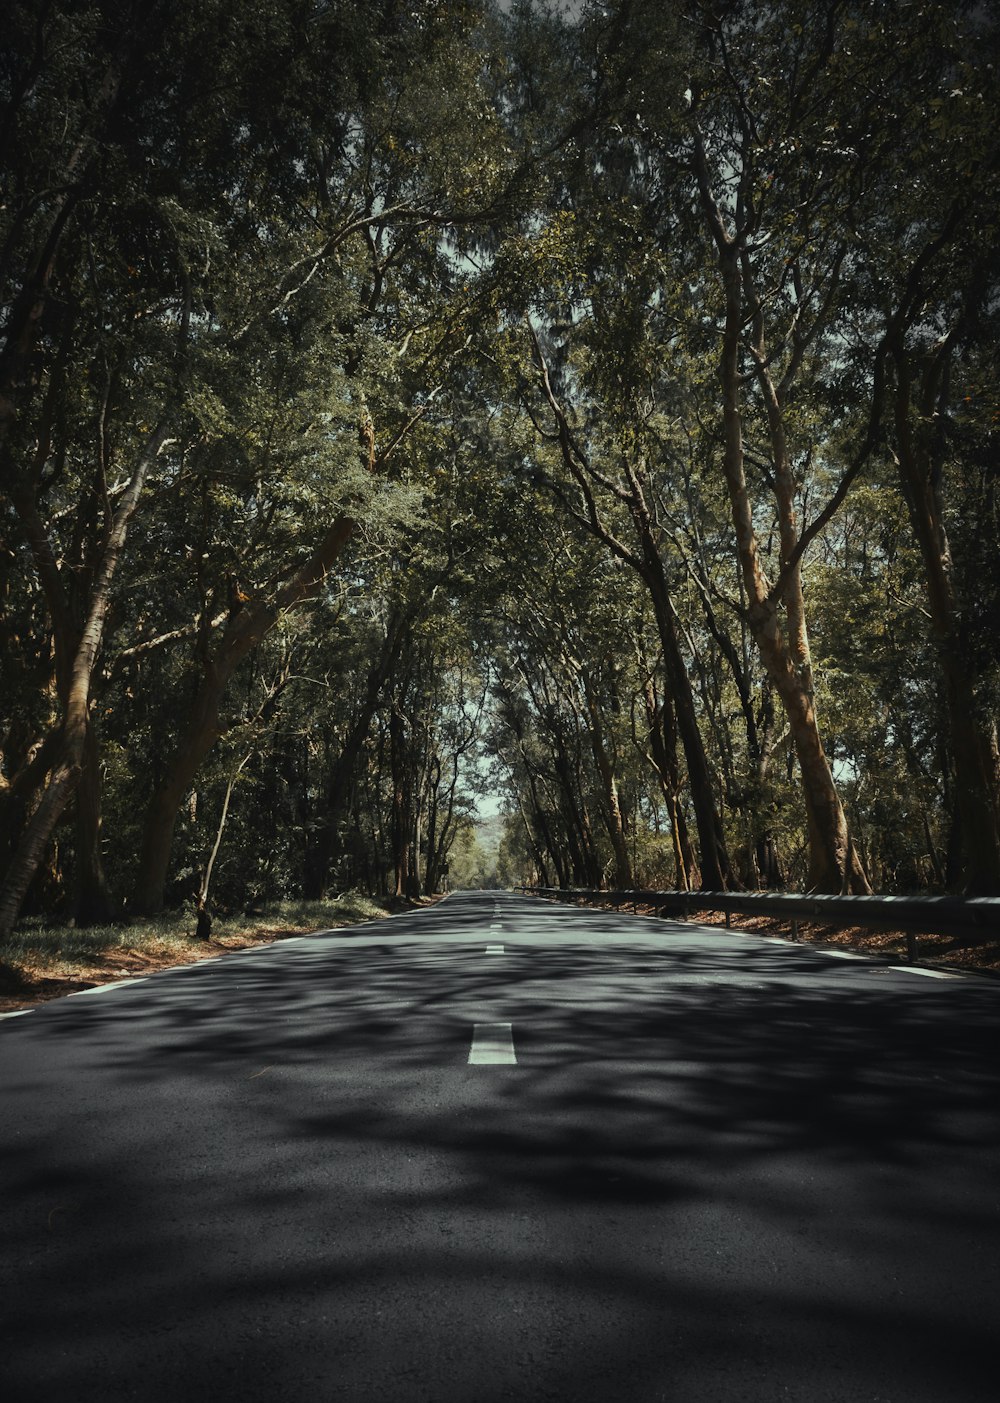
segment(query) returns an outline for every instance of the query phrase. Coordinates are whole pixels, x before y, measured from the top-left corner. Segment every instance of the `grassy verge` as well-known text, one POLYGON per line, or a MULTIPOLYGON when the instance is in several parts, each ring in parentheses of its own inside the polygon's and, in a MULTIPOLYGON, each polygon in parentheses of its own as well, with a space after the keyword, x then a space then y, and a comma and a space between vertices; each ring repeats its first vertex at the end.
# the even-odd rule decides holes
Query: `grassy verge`
POLYGON ((347 891, 339 899, 322 902, 281 902, 260 913, 215 919, 210 940, 196 939, 194 914, 190 911, 172 912, 147 920, 85 929, 48 925, 39 920, 24 921, 0 947, 0 1012, 15 1011, 80 989, 139 975, 308 932, 354 925, 400 910, 400 902, 347 891))

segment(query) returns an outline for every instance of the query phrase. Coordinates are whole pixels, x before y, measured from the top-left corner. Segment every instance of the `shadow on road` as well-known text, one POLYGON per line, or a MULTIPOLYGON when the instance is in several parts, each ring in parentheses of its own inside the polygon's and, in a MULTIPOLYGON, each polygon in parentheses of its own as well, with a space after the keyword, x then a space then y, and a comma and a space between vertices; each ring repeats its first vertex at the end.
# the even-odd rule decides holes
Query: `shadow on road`
POLYGON ((16 1273, 14 1381, 33 1368, 33 1398, 656 1399, 991 1399, 989 1274, 997 1258, 998 1075, 994 989, 938 984, 732 937, 707 946, 684 927, 652 943, 590 944, 615 918, 576 911, 566 944, 508 945, 502 958, 483 955, 488 902, 472 910, 440 908, 420 918, 460 943, 402 945, 368 927, 366 939, 315 940, 173 974, 127 993, 65 1003, 46 1016, 53 1057, 72 1056, 82 1091, 13 1142, 3 1175, 16 1273), (511 1022, 518 1066, 467 1066, 473 1025, 511 1022), (49 1348, 53 1337, 73 1341, 63 1358, 49 1348))

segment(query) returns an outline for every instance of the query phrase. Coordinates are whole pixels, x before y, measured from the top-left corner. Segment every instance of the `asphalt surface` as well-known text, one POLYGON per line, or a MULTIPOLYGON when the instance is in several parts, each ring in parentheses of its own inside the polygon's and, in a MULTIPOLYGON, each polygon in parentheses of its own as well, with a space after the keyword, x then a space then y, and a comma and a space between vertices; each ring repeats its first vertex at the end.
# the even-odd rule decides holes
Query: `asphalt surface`
POLYGON ((291 941, 51 1003, 0 1023, 0 1391, 6 1403, 356 1400, 492 1403, 496 1400, 668 1400, 672 1403, 994 1403, 1000 1393, 1000 1065, 997 1032, 1000 984, 979 978, 936 978, 745 935, 540 903, 506 894, 468 893, 414 914, 291 941))

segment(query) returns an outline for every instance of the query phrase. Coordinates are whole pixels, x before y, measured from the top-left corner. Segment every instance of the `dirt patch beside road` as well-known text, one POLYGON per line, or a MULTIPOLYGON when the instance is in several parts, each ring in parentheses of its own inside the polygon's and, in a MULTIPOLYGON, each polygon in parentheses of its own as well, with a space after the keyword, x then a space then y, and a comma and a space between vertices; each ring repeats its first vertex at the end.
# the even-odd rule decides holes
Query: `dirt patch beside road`
MULTIPOLYGON (((917 934, 918 964, 1000 976, 1000 930, 981 933, 974 943, 965 937, 931 933, 917 934)), ((853 951, 901 963, 907 962, 907 942, 905 933, 900 931, 874 930, 861 926, 846 927, 799 919, 796 939, 801 943, 853 951)), ((733 914, 732 929, 755 934, 793 938, 789 919, 766 916, 740 916, 733 914)), ((725 927, 725 914, 718 912, 692 910, 691 921, 704 926, 725 927)), ((638 915, 657 916, 657 906, 639 904, 638 915)), ((597 908, 609 909, 603 903, 592 903, 597 908)), ((623 912, 628 913, 633 908, 624 906, 623 912)))
POLYGON ((0 950, 0 1013, 14 1012, 91 987, 136 978, 164 969, 218 957, 236 951, 318 931, 352 926, 398 912, 436 903, 440 896, 405 902, 346 892, 339 900, 322 903, 283 903, 270 914, 238 916, 215 921, 213 937, 203 941, 194 935, 194 916, 171 912, 158 920, 79 931, 69 927, 25 926, 16 930, 7 945, 0 950))

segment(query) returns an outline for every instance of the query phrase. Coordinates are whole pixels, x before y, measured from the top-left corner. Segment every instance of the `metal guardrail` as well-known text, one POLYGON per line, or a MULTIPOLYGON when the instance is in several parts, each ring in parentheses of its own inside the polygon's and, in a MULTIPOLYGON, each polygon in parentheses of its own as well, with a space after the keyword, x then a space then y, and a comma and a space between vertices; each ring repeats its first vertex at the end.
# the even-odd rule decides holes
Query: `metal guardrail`
POLYGON ((580 900, 607 903, 618 909, 625 906, 653 905, 661 916, 679 916, 686 920, 694 910, 724 912, 728 929, 733 914, 771 915, 789 920, 793 940, 797 938, 800 919, 820 919, 824 924, 844 926, 862 925, 875 929, 901 930, 906 936, 908 961, 918 959, 917 938, 918 933, 968 936, 978 934, 983 941, 1000 931, 1000 897, 964 898, 949 896, 908 897, 849 895, 840 896, 769 892, 651 891, 598 890, 538 887, 518 887, 522 891, 563 900, 580 900))

